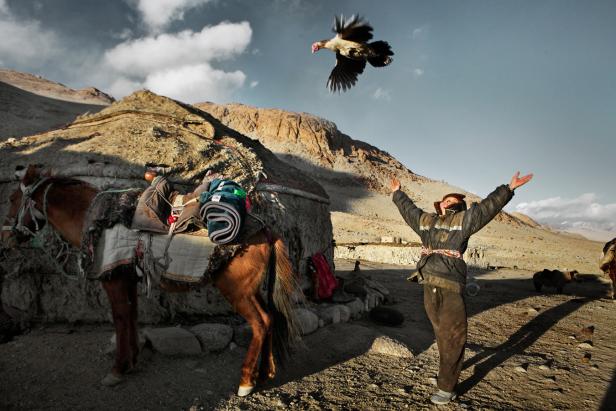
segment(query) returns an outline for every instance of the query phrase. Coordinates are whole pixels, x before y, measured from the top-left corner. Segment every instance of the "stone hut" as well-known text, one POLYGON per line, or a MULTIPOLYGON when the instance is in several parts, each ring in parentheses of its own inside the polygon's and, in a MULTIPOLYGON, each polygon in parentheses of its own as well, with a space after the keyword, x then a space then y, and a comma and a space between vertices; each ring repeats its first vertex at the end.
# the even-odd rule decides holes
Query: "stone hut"
MULTIPOLYGON (((224 125, 210 115, 194 107, 145 91, 139 91, 95 114, 82 116, 61 129, 0 143, 0 214, 4 219, 10 193, 18 187, 13 175, 16 167, 31 164, 41 164, 51 167, 53 174, 85 179, 103 189, 113 188, 144 187, 143 175, 146 165, 154 164, 166 166, 170 179, 176 186, 187 190, 197 185, 209 169, 239 182, 247 191, 254 190, 260 202, 265 203, 261 217, 286 241, 294 265, 300 276, 305 276, 305 258, 321 250, 330 262, 333 257, 329 199, 324 189, 305 173, 281 161, 260 143, 224 125)), ((60 274, 56 264, 34 250, 5 251, 6 257, 0 261, 1 299, 4 310, 15 319, 50 321, 98 321, 110 318, 110 309, 104 293, 97 281, 79 281, 60 274)), ((227 314, 232 309, 213 287, 209 286, 186 294, 168 294, 153 290, 152 297, 140 299, 140 320, 152 323, 193 316, 227 314)), ((310 283, 303 277, 304 284, 310 283)))

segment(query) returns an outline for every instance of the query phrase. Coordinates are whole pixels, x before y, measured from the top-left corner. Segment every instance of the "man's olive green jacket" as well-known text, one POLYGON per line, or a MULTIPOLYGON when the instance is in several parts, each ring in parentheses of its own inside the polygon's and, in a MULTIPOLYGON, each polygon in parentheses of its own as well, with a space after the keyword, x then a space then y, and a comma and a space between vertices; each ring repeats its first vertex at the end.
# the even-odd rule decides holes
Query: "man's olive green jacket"
MULTIPOLYGON (((466 250, 470 236, 490 222, 513 197, 513 192, 508 185, 502 185, 498 187, 481 202, 473 204, 469 209, 441 216, 435 213, 428 213, 417 207, 414 203, 405 193, 400 190, 394 191, 393 200, 407 224, 420 236, 423 246, 433 250, 441 249, 459 251, 462 255, 466 250)), ((417 264, 417 268, 426 285, 427 284, 455 291, 462 292, 466 284, 467 268, 466 263, 460 258, 450 257, 442 254, 435 253, 424 255, 417 264)))

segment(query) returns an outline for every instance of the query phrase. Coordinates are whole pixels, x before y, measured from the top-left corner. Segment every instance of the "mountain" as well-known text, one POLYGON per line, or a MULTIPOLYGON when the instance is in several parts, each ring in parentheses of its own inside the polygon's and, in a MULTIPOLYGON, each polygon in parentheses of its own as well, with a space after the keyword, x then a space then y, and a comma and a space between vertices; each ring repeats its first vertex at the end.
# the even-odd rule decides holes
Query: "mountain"
MULTIPOLYGON (((334 237, 339 244, 378 243, 384 236, 395 237, 408 242, 416 242, 420 239, 403 221, 391 199, 389 181, 393 175, 401 180, 403 189, 424 210, 433 211, 433 202, 449 192, 461 192, 467 194, 468 203, 480 201, 479 197, 458 187, 417 174, 403 165, 392 155, 376 147, 346 135, 332 122, 307 113, 296 113, 278 109, 257 108, 241 104, 219 104, 205 102, 194 105, 207 112, 227 126, 259 141, 288 163, 307 172, 323 186, 330 196, 334 237)), ((598 243, 569 235, 564 235, 544 227, 523 214, 501 212, 493 221, 470 239, 469 248, 481 250, 482 264, 532 269, 555 268, 575 268, 579 270, 596 271, 596 255, 600 248, 598 243)), ((495 180, 494 186, 508 182, 495 180)))
POLYGON ((0 68, 0 142, 12 137, 16 138, 41 132, 63 126, 82 114, 97 112, 114 101, 112 97, 94 88, 74 90, 60 84, 29 74, 0 68))

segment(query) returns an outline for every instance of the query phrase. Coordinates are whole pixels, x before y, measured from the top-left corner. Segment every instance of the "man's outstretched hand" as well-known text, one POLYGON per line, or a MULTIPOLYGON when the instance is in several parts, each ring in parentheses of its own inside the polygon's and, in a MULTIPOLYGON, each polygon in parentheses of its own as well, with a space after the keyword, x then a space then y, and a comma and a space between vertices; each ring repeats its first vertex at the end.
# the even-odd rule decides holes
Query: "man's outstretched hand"
POLYGON ((519 171, 514 174, 509 184, 509 189, 514 190, 530 181, 532 179, 533 175, 532 173, 522 177, 518 177, 520 176, 520 172, 519 171))
POLYGON ((393 193, 394 192, 401 189, 401 184, 399 180, 395 177, 393 177, 390 182, 390 187, 393 193))

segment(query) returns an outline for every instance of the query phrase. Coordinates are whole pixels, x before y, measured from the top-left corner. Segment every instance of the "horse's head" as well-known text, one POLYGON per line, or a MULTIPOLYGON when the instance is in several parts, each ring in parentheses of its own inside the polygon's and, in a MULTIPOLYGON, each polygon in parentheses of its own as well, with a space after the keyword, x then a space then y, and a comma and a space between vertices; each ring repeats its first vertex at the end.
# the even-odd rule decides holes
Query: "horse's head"
POLYGON ((42 174, 42 170, 40 165, 31 165, 26 168, 22 166, 16 167, 15 176, 20 183, 17 189, 9 197, 10 206, 2 225, 1 238, 2 242, 5 247, 14 247, 17 243, 21 243, 27 240, 44 225, 44 217, 33 198, 35 192, 40 184, 49 174, 42 174))

